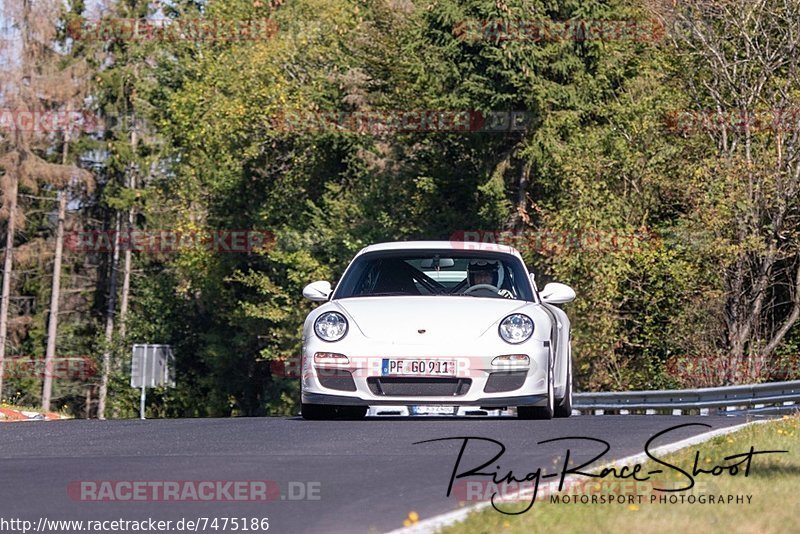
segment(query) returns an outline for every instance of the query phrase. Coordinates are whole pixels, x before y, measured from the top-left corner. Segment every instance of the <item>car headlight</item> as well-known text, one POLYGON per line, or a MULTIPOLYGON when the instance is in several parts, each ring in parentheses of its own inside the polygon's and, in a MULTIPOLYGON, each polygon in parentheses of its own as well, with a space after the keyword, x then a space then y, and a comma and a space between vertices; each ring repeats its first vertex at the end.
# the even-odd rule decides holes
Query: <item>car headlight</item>
POLYGON ((341 313, 335 312, 327 312, 320 315, 316 320, 314 324, 314 330, 317 336, 324 341, 333 342, 338 341, 346 335, 348 328, 348 324, 346 319, 341 313))
POLYGON ((512 314, 502 320, 499 327, 499 334, 503 340, 511 344, 518 344, 524 342, 530 338, 534 329, 533 321, 528 316, 521 314, 512 314))

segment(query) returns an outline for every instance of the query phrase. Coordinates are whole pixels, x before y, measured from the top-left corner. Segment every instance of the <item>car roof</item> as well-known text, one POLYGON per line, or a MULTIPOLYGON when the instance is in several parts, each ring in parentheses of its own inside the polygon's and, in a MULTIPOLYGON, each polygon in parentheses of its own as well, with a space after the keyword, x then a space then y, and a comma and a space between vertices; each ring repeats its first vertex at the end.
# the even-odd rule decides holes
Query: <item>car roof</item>
POLYGON ((387 242, 370 245, 362 249, 356 256, 371 252, 398 250, 444 250, 467 251, 476 251, 497 252, 512 255, 522 260, 521 254, 513 247, 506 245, 490 243, 455 241, 398 241, 394 242, 387 242))

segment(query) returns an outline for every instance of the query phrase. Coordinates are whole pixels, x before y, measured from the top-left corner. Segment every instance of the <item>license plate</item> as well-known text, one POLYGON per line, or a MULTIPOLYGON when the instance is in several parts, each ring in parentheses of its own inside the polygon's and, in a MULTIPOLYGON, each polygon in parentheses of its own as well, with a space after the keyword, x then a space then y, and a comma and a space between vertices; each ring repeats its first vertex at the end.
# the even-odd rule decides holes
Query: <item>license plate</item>
POLYGON ((426 359, 382 359, 382 368, 381 372, 382 376, 456 376, 456 360, 426 359))
POLYGON ((424 405, 423 405, 410 406, 410 415, 456 415, 457 411, 457 407, 453 406, 424 405))

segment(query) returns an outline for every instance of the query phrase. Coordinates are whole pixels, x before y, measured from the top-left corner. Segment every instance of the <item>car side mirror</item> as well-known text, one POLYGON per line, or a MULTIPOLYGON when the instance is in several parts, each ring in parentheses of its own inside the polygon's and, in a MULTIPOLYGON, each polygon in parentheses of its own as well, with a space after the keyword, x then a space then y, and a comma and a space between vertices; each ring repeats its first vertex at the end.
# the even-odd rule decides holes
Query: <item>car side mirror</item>
POLYGON ((540 297, 543 302, 550 304, 561 304, 573 301, 576 297, 575 291, 570 287, 564 284, 558 283, 547 283, 540 293, 540 297))
POLYGON ((332 291, 332 287, 329 281, 316 281, 306 286, 303 290, 303 296, 308 299, 315 302, 323 302, 328 300, 332 291))

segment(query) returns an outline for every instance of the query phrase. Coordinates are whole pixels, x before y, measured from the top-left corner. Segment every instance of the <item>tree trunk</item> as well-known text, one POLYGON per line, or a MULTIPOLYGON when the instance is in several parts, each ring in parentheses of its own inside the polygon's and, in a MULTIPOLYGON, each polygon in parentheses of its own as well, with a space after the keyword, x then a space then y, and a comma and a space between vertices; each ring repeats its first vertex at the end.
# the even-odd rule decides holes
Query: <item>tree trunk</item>
POLYGON ((89 419, 91 416, 92 390, 93 386, 89 385, 86 389, 85 413, 85 419, 89 419))
MULTIPOLYGON (((129 301, 132 255, 132 251, 129 245, 124 252, 123 269, 123 279, 119 322, 120 320, 120 337, 124 339, 126 335, 126 324, 129 301)), ((128 222, 127 227, 129 232, 133 232, 133 208, 130 208, 128 215, 128 222)))
POLYGON ((50 410, 57 334, 60 292, 60 283, 63 248, 64 225, 67 205, 67 193, 62 190, 59 195, 58 225, 57 225, 51 296, 46 353, 45 358, 45 372, 42 399, 42 408, 46 411, 50 410))
POLYGON ((114 324, 114 315, 116 307, 117 279, 117 266, 119 259, 119 236, 121 223, 121 219, 117 213, 113 245, 113 249, 110 274, 109 293, 107 304, 105 334, 105 346, 102 361, 102 372, 100 388, 98 398, 98 419, 105 419, 106 397, 107 399, 108 386, 111 368, 111 361, 114 324))
POLYGON ((12 180, 12 186, 9 195, 9 215, 7 223, 6 246, 3 271, 2 294, 0 304, 0 398, 2 398, 5 356, 6 348, 11 280, 13 269, 13 252, 15 225, 18 182, 18 178, 15 171, 12 180))
MULTIPOLYGON (((126 335, 126 324, 129 301, 132 254, 132 246, 127 246, 124 254, 123 267, 123 281, 120 308, 120 337, 124 339, 126 335)), ((131 133, 131 144, 132 152, 135 158, 138 138, 135 126, 135 115, 133 121, 134 127, 131 133)), ((127 231, 132 233, 134 222, 134 207, 132 206, 128 209, 127 231)), ((136 184, 135 165, 130 175, 129 188, 132 190, 136 188, 136 184)), ((129 236, 128 243, 132 242, 129 236)))
MULTIPOLYGON (((50 411, 54 365, 58 324, 61 270, 63 251, 64 231, 67 203, 67 196, 66 187, 58 193, 59 204, 55 248, 51 293, 50 310, 48 325, 46 353, 45 358, 45 372, 42 396, 42 407, 44 411, 50 411)), ((62 166, 67 164, 69 138, 65 132, 62 154, 62 166)))

